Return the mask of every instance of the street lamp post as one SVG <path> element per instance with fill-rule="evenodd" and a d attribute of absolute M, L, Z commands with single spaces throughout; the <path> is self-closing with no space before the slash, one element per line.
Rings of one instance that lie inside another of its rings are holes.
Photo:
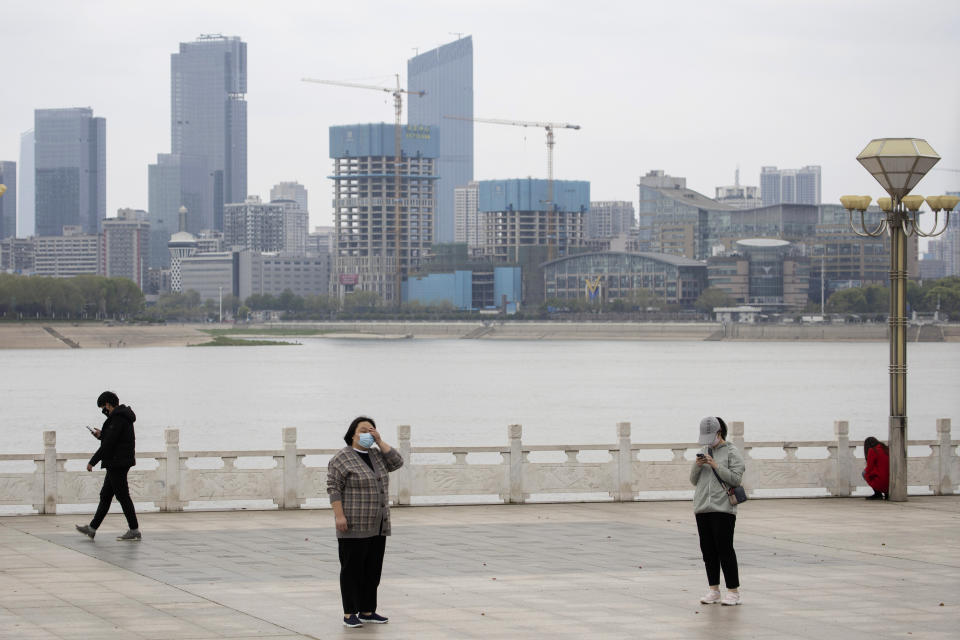
<path fill-rule="evenodd" d="M 949 213 L 960 200 L 953 196 L 940 196 L 925 198 L 935 216 L 931 232 L 922 231 L 919 224 L 919 210 L 925 199 L 921 196 L 908 196 L 910 192 L 930 169 L 939 161 L 940 157 L 925 140 L 906 138 L 886 138 L 872 140 L 856 158 L 881 185 L 890 197 L 877 199 L 877 203 L 885 215 L 874 227 L 867 223 L 866 212 L 872 199 L 868 196 L 842 196 L 841 203 L 848 212 L 852 230 L 859 236 L 876 237 L 889 233 L 891 247 L 890 268 L 889 367 L 890 403 L 888 427 L 890 469 L 889 500 L 907 501 L 907 394 L 906 331 L 907 239 L 911 236 L 931 237 L 943 234 L 949 221 Z M 939 229 L 939 213 L 946 211 L 946 223 Z M 859 213 L 859 221 L 854 220 L 854 213 Z"/>

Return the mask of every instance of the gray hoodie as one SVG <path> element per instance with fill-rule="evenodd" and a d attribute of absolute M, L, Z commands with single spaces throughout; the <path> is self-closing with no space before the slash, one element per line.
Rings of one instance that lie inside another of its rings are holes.
<path fill-rule="evenodd" d="M 695 486 L 694 500 L 694 513 L 719 512 L 737 514 L 736 506 L 730 504 L 727 494 L 714 474 L 712 468 L 706 464 L 699 466 L 694 462 L 691 469 L 690 478 L 691 483 Z M 711 455 L 718 465 L 717 474 L 728 487 L 740 486 L 745 467 L 742 455 L 734 445 L 728 442 L 723 442 L 713 450 Z M 705 454 L 711 453 L 709 448 L 705 447 L 700 451 Z"/>

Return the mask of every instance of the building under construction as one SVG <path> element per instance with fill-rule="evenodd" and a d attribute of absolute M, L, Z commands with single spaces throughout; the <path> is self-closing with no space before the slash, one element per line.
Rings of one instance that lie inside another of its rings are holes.
<path fill-rule="evenodd" d="M 334 290 L 341 296 L 354 291 L 373 291 L 385 301 L 397 302 L 397 283 L 410 271 L 419 267 L 433 243 L 433 218 L 435 207 L 435 164 L 439 151 L 437 129 L 421 125 L 403 126 L 401 141 L 402 157 L 399 168 L 395 167 L 395 125 L 379 123 L 330 127 L 330 156 L 333 162 L 335 232 L 336 238 Z"/>

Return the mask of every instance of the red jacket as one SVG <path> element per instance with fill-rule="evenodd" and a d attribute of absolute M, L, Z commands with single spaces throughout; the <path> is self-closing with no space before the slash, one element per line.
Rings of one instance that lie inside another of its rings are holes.
<path fill-rule="evenodd" d="M 881 445 L 877 445 L 869 450 L 866 457 L 866 467 L 864 473 L 864 478 L 872 489 L 883 493 L 887 493 L 889 488 L 889 457 L 886 448 Z"/>

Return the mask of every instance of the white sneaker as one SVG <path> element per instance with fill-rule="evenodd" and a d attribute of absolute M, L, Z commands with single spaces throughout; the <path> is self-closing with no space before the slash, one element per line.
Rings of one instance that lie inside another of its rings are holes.
<path fill-rule="evenodd" d="M 700 599 L 700 602 L 704 604 L 713 604 L 721 601 L 721 594 L 719 590 L 712 590 L 712 589 L 707 592 L 707 594 Z"/>
<path fill-rule="evenodd" d="M 726 595 L 725 595 L 721 601 L 721 604 L 725 606 L 733 606 L 741 604 L 741 596 L 739 592 L 727 591 Z"/>

